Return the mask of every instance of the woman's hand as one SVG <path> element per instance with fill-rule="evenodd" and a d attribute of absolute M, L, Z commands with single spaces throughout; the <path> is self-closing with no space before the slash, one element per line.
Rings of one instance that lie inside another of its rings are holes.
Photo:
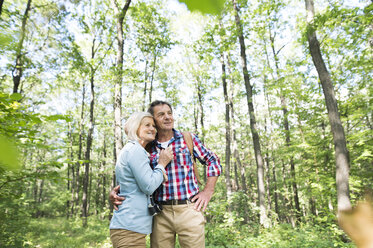
<path fill-rule="evenodd" d="M 171 147 L 167 147 L 166 149 L 162 150 L 161 150 L 158 163 L 159 164 L 165 167 L 166 167 L 169 162 L 170 164 L 170 162 L 174 157 L 174 155 Z"/>

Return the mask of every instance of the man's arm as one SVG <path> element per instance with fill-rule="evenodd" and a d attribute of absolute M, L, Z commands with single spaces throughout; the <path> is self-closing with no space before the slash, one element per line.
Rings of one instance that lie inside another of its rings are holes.
<path fill-rule="evenodd" d="M 121 205 L 122 203 L 125 199 L 124 197 L 120 197 L 118 194 L 120 189 L 120 185 L 118 185 L 112 189 L 109 194 L 109 200 L 113 205 L 115 210 L 118 210 L 118 205 Z"/>
<path fill-rule="evenodd" d="M 198 211 L 205 211 L 206 208 L 213 195 L 215 186 L 218 178 L 222 172 L 222 168 L 220 164 L 220 160 L 216 154 L 204 146 L 197 136 L 193 134 L 193 140 L 194 144 L 193 148 L 195 157 L 203 164 L 207 165 L 207 180 L 205 188 L 192 198 L 191 200 L 196 203 L 194 208 Z"/>
<path fill-rule="evenodd" d="M 200 211 L 203 206 L 202 212 L 203 210 L 204 212 L 206 208 L 213 195 L 215 186 L 218 178 L 218 176 L 211 176 L 213 177 L 208 177 L 207 180 L 205 188 L 191 199 L 192 202 L 195 202 L 195 206 L 194 208 L 198 211 Z"/>

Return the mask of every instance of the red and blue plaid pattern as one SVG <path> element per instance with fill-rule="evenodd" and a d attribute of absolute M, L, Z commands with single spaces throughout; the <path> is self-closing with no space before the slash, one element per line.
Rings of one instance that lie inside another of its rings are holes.
<path fill-rule="evenodd" d="M 185 200 L 197 194 L 199 190 L 197 179 L 194 173 L 191 155 L 181 132 L 174 129 L 174 137 L 169 142 L 168 146 L 172 147 L 174 154 L 174 159 L 165 169 L 168 177 L 168 181 L 163 183 L 157 190 L 155 194 L 158 201 L 164 201 L 173 199 L 180 200 Z M 222 170 L 219 159 L 216 154 L 206 148 L 195 134 L 192 135 L 194 146 L 193 145 L 194 155 L 202 164 L 207 165 L 207 177 L 218 176 L 221 174 Z M 159 152 L 161 148 L 161 144 L 154 140 L 150 153 L 150 162 L 153 169 L 158 164 Z"/>

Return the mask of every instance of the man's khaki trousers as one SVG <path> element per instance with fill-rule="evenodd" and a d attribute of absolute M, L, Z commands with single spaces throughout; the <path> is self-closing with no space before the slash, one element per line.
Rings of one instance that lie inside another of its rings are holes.
<path fill-rule="evenodd" d="M 153 228 L 151 236 L 151 248 L 175 248 L 175 240 L 176 234 L 178 234 L 179 242 L 182 248 L 205 248 L 205 238 L 204 227 L 206 222 L 202 212 L 199 212 L 194 209 L 194 203 L 187 202 L 187 204 L 177 205 L 163 205 L 163 209 L 161 213 L 154 217 L 153 222 Z"/>

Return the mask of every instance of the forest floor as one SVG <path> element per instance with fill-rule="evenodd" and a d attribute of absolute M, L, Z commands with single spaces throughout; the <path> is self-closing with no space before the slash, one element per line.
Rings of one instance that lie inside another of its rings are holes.
<path fill-rule="evenodd" d="M 323 232 L 309 227 L 294 229 L 287 225 L 283 225 L 255 234 L 241 230 L 238 232 L 232 231 L 228 234 L 224 234 L 224 228 L 207 225 L 206 230 L 206 247 L 232 247 L 284 248 L 292 247 L 296 248 L 301 247 L 318 248 L 341 247 L 352 248 L 356 247 L 354 244 L 337 242 L 330 235 L 327 231 Z M 25 235 L 25 242 L 23 247 L 52 248 L 58 247 L 61 248 L 86 248 L 90 247 L 105 248 L 112 248 L 109 236 L 109 221 L 105 219 L 101 220 L 97 218 L 89 218 L 88 224 L 88 228 L 82 228 L 82 219 L 68 219 L 62 218 L 43 218 L 33 219 L 29 222 L 28 231 Z M 149 242 L 149 237 L 147 237 L 147 247 L 150 247 Z M 237 237 L 232 237 L 233 232 L 237 234 Z M 175 247 L 180 247 L 177 243 Z M 215 232 L 215 236 L 211 234 Z"/>

